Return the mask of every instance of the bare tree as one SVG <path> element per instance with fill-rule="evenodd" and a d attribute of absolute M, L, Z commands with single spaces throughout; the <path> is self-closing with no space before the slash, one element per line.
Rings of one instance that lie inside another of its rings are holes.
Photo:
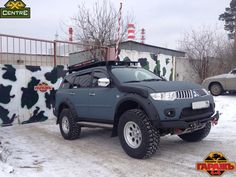
<path fill-rule="evenodd" d="M 118 9 L 114 8 L 113 4 L 106 0 L 101 1 L 97 0 L 94 5 L 92 9 L 86 8 L 84 4 L 79 5 L 78 8 L 78 14 L 73 19 L 72 17 L 73 22 L 75 25 L 75 34 L 78 40 L 85 44 L 89 44 L 101 46 L 114 44 L 115 43 L 117 39 L 118 21 L 119 16 L 118 13 Z M 132 20 L 131 16 L 125 15 L 123 13 L 123 17 L 121 20 L 121 35 L 122 39 L 124 39 L 127 29 L 127 24 Z"/>
<path fill-rule="evenodd" d="M 223 38 L 222 35 L 218 35 L 216 39 L 216 43 L 217 45 L 215 47 L 215 54 L 217 58 L 218 62 L 218 67 L 215 67 L 215 73 L 211 73 L 214 74 L 212 75 L 217 74 L 229 72 L 232 69 L 236 67 L 235 53 L 234 42 L 234 41 L 228 39 L 224 36 Z"/>
<path fill-rule="evenodd" d="M 204 27 L 199 30 L 193 30 L 189 33 L 185 33 L 183 40 L 180 41 L 180 48 L 186 52 L 186 55 L 190 62 L 194 70 L 199 76 L 200 80 L 202 81 L 207 77 L 224 72 L 229 69 L 231 60 L 231 55 L 232 51 L 231 44 L 229 40 L 222 37 L 222 35 L 218 35 L 215 30 L 210 29 L 212 28 L 206 28 Z"/>

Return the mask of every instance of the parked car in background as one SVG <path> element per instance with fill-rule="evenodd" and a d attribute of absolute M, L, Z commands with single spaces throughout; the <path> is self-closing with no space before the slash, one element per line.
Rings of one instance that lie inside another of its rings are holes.
<path fill-rule="evenodd" d="M 236 91 L 236 68 L 227 74 L 224 74 L 211 77 L 207 78 L 203 81 L 202 85 L 211 92 L 212 95 L 216 96 L 220 95 L 225 92 L 228 91 Z"/>

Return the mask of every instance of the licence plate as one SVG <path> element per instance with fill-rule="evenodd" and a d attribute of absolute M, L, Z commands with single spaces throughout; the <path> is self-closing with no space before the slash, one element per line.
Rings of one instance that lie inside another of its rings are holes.
<path fill-rule="evenodd" d="M 192 104 L 192 108 L 193 110 L 206 108 L 210 107 L 210 102 L 208 101 L 200 101 L 198 102 L 193 102 Z"/>

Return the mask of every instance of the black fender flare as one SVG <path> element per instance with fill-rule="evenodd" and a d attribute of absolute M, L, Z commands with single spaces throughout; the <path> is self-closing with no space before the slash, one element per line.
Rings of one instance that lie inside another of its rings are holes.
<path fill-rule="evenodd" d="M 62 105 L 66 105 L 66 108 L 67 106 L 69 110 L 70 108 L 70 112 L 71 111 L 73 115 L 77 122 L 79 118 L 78 117 L 76 110 L 74 106 L 69 99 L 64 99 L 66 100 L 63 100 L 60 104 L 58 108 L 59 109 L 55 111 L 57 115 L 57 118 L 56 123 L 58 124 L 59 123 L 60 111 L 60 106 Z"/>
<path fill-rule="evenodd" d="M 119 121 L 120 116 L 118 115 L 119 107 L 124 103 L 128 101 L 132 101 L 138 104 L 144 111 L 145 112 L 152 123 L 153 126 L 158 128 L 159 126 L 160 128 L 160 120 L 159 115 L 156 109 L 150 100 L 141 96 L 137 94 L 134 94 L 130 93 L 128 94 L 124 94 L 126 95 L 122 96 L 116 105 L 114 118 L 113 127 L 112 136 L 116 136 L 117 134 L 117 128 Z"/>

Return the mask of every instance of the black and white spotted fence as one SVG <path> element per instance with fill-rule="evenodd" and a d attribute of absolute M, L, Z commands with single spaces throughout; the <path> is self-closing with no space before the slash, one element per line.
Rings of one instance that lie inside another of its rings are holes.
<path fill-rule="evenodd" d="M 49 119 L 54 117 L 53 114 L 54 99 L 56 90 L 57 90 L 62 79 L 66 75 L 66 70 L 64 66 L 48 67 L 33 66 L 11 65 L 0 65 L 0 125 L 5 126 L 15 124 L 23 124 L 42 121 Z"/>

